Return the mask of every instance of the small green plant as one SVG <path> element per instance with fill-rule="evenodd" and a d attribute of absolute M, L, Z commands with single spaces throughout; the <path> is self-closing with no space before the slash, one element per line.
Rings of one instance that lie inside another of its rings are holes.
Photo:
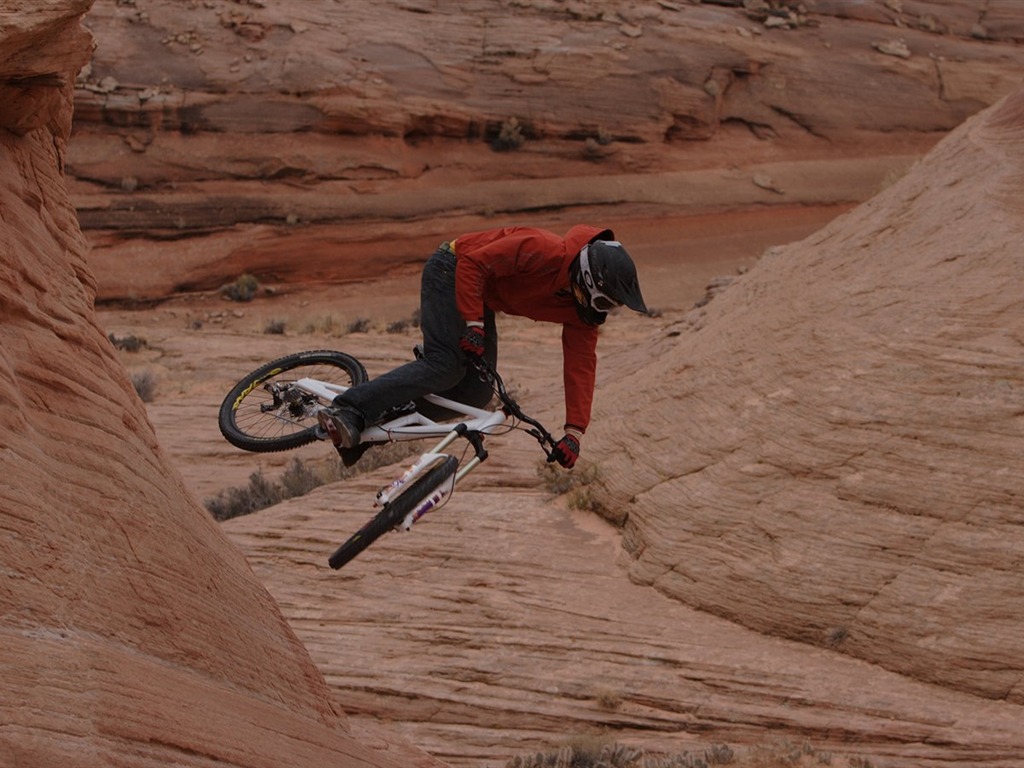
<path fill-rule="evenodd" d="M 137 352 L 141 349 L 149 347 L 145 339 L 134 335 L 130 335 L 125 337 L 119 338 L 110 332 L 108 339 L 115 348 L 121 350 L 131 353 Z"/>
<path fill-rule="evenodd" d="M 221 288 L 221 294 L 232 301 L 243 302 L 249 302 L 254 298 L 259 288 L 259 282 L 252 274 L 243 274 L 233 282 Z"/>
<path fill-rule="evenodd" d="M 146 403 L 152 402 L 155 396 L 156 390 L 156 377 L 150 370 L 136 372 L 131 374 L 131 382 L 136 392 L 142 401 Z"/>

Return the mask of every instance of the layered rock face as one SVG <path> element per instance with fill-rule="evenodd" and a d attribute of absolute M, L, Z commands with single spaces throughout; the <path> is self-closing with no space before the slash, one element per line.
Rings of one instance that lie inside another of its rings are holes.
<path fill-rule="evenodd" d="M 821 161 L 905 127 L 911 136 L 946 130 L 1011 89 L 1021 70 L 1019 3 L 888 3 L 816 3 L 816 15 L 754 5 L 479 3 L 449 13 L 440 2 L 289 4 L 99 2 L 89 20 L 101 44 L 76 94 L 82 120 L 69 148 L 71 80 L 90 52 L 79 22 L 88 2 L 7 3 L 0 33 L 0 292 L 0 470 L 1 579 L 0 584 L 0 755 L 17 765 L 428 765 L 429 759 L 389 744 L 374 752 L 354 742 L 321 675 L 241 556 L 181 485 L 92 312 L 94 297 L 159 296 L 176 287 L 213 285 L 247 267 L 304 279 L 360 277 L 372 254 L 383 266 L 422 252 L 439 234 L 488 212 L 519 214 L 543 205 L 575 212 L 636 204 L 655 214 L 675 207 L 712 155 L 694 157 L 684 137 L 741 149 L 747 161 L 770 162 L 787 146 Z M 350 707 L 366 716 L 431 720 L 437 753 L 458 753 L 459 724 L 490 716 L 489 728 L 472 728 L 474 756 L 508 754 L 512 739 L 564 728 L 568 701 L 578 723 L 628 725 L 635 734 L 721 732 L 752 742 L 770 728 L 895 744 L 904 761 L 1019 763 L 1021 486 L 1019 390 L 1021 177 L 1022 98 L 1018 93 L 955 134 L 909 177 L 806 242 L 775 252 L 701 311 L 602 365 L 606 381 L 586 450 L 597 458 L 624 528 L 635 581 L 749 627 L 837 650 L 957 691 L 887 679 L 887 701 L 853 687 L 878 670 L 807 646 L 766 649 L 725 622 L 685 644 L 677 638 L 704 618 L 673 603 L 645 627 L 646 589 L 624 586 L 602 539 L 574 563 L 587 615 L 573 618 L 549 561 L 540 584 L 523 570 L 550 520 L 537 490 L 501 506 L 510 489 L 533 484 L 525 451 L 508 459 L 516 480 L 482 501 L 507 529 L 490 536 L 510 562 L 500 571 L 454 527 L 428 552 L 438 580 L 418 579 L 412 630 L 388 579 L 422 566 L 423 549 L 402 541 L 409 560 L 368 559 L 381 573 L 327 581 L 321 550 L 336 539 L 349 488 L 324 489 L 323 531 L 313 531 L 307 498 L 273 514 L 288 523 L 274 533 L 257 517 L 233 526 L 273 586 Z M 539 650 L 508 659 L 508 636 L 538 606 L 561 621 L 557 632 L 519 635 Z M 598 711 L 595 668 L 613 674 L 627 696 L 621 711 Z M 748 184 L 746 201 L 801 200 L 789 184 Z M 366 667 L 330 621 L 365 631 Z M 600 634 L 631 637 L 657 666 L 646 667 Z M 444 610 L 467 605 L 475 623 L 455 624 Z M 78 207 L 95 251 L 88 256 L 73 208 Z M 493 153 L 489 143 L 522 141 L 517 153 Z M 508 679 L 529 694 L 509 708 Z M 465 136 L 481 136 L 476 150 L 453 151 Z M 962 691 L 1010 701 L 979 703 Z"/>
<path fill-rule="evenodd" d="M 79 24 L 88 0 L 6 5 L 0 30 L 0 160 L 0 388 L 0 556 L 0 764 L 19 767 L 141 765 L 406 765 L 427 758 L 385 756 L 357 745 L 334 706 L 324 680 L 241 555 L 189 493 L 159 447 L 145 410 L 93 314 L 95 284 L 62 173 L 70 124 L 72 79 L 89 55 L 91 39 Z"/>
<path fill-rule="evenodd" d="M 807 184 L 781 183 L 751 167 L 725 196 L 694 194 L 705 186 L 687 171 L 795 160 L 816 161 L 921 154 L 947 131 L 1013 89 L 1024 69 L 1024 10 L 1015 2 L 962 3 L 892 2 L 741 3 L 484 1 L 468 3 L 343 1 L 295 6 L 261 2 L 134 0 L 130 3 L 99 0 L 86 20 L 100 43 L 76 93 L 76 133 L 69 160 L 73 197 L 94 252 L 101 298 L 155 298 L 178 289 L 213 288 L 247 270 L 276 281 L 359 279 L 429 253 L 436 241 L 490 216 L 536 218 L 536 211 L 564 210 L 584 218 L 598 210 L 624 217 L 632 206 L 660 215 L 749 204 L 857 203 L 869 196 L 891 168 L 880 167 L 865 181 L 868 164 L 822 168 Z"/>
<path fill-rule="evenodd" d="M 611 484 L 619 494 L 633 578 L 685 602 L 765 632 L 833 648 L 917 678 L 1007 701 L 1024 703 L 1024 627 L 1018 608 L 1024 600 L 1024 476 L 1019 459 L 1024 442 L 1020 397 L 1024 307 L 1020 247 L 1024 231 L 1024 91 L 1020 89 L 952 134 L 899 183 L 802 242 L 774 250 L 712 302 L 671 329 L 645 355 L 616 361 L 636 368 L 636 376 L 610 386 L 596 431 L 617 458 Z"/>

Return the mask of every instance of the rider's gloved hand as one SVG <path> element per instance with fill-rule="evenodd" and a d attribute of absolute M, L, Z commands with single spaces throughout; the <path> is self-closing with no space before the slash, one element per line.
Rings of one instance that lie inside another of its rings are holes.
<path fill-rule="evenodd" d="M 562 466 L 568 469 L 572 468 L 578 459 L 580 454 L 580 444 L 582 436 L 582 431 L 567 425 L 566 429 L 566 433 L 555 445 L 548 460 L 549 463 L 556 461 Z"/>
<path fill-rule="evenodd" d="M 484 346 L 485 334 L 483 324 L 476 321 L 467 322 L 467 327 L 459 343 L 459 345 L 464 354 L 472 358 L 482 358 L 484 354 Z"/>

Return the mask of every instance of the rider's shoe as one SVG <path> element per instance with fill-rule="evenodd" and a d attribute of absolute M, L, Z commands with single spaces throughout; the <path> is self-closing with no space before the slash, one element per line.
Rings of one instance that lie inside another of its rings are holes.
<path fill-rule="evenodd" d="M 318 414 L 318 423 L 336 448 L 352 449 L 360 444 L 360 436 L 365 425 L 365 419 L 359 411 L 350 406 L 342 404 L 323 409 Z"/>

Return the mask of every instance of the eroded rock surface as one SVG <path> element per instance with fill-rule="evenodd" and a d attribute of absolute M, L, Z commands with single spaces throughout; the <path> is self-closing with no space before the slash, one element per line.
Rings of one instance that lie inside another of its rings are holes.
<path fill-rule="evenodd" d="M 99 46 L 76 91 L 76 133 L 69 159 L 73 197 L 91 244 L 102 298 L 147 299 L 178 290 L 215 288 L 247 269 L 268 280 L 353 280 L 419 259 L 441 237 L 500 218 L 535 218 L 537 211 L 564 210 L 582 218 L 610 210 L 627 217 L 631 208 L 661 215 L 751 205 L 858 203 L 964 119 L 1012 90 L 1024 69 L 1024 10 L 1017 3 L 897 3 L 655 3 L 480 0 L 466 4 L 433 2 L 341 2 L 306 4 L 98 0 L 87 19 Z M 804 175 L 812 184 L 753 184 L 779 161 L 819 163 Z M 716 193 L 706 191 L 707 170 L 715 169 Z"/>
<path fill-rule="evenodd" d="M 359 279 L 367 267 L 419 261 L 441 234 L 542 207 L 551 218 L 615 214 L 650 237 L 667 210 L 866 200 L 954 124 L 1012 90 L 1020 71 L 1020 4 L 990 0 L 983 15 L 969 3 L 817 3 L 810 13 L 778 3 L 475 4 L 457 19 L 447 4 L 419 2 L 264 7 L 256 3 L 98 3 L 89 21 L 101 44 L 76 93 L 81 120 L 68 146 L 72 78 L 89 53 L 78 19 L 88 2 L 8 3 L 0 36 L 2 257 L 1 580 L 2 756 L 17 764 L 436 765 L 399 738 L 466 768 L 601 729 L 632 743 L 671 751 L 712 740 L 751 745 L 779 736 L 897 766 L 1024 765 L 1021 728 L 1019 387 L 1020 275 L 1011 251 L 1021 238 L 1021 94 L 968 124 L 902 181 L 806 241 L 770 254 L 692 315 L 660 284 L 668 309 L 662 318 L 617 318 L 605 332 L 599 411 L 584 450 L 600 467 L 604 513 L 626 524 L 621 533 L 552 499 L 534 476 L 535 448 L 510 436 L 466 491 L 409 537 L 389 536 L 339 575 L 325 569 L 325 554 L 362 522 L 385 471 L 216 527 L 189 492 L 259 466 L 220 442 L 212 421 L 223 392 L 265 349 L 280 354 L 311 339 L 267 337 L 243 310 L 205 337 L 173 306 L 160 321 L 177 336 L 151 355 L 175 375 L 156 404 L 144 409 L 92 309 L 94 297 L 154 297 L 179 287 L 210 287 L 248 267 L 296 281 Z M 513 322 L 503 326 L 503 352 L 528 402 L 557 424 L 557 338 Z M 408 355 L 408 338 L 360 335 L 342 342 L 378 371 Z M 491 140 L 517 141 L 518 152 L 494 153 Z M 593 113 L 610 93 L 622 112 Z M 720 169 L 721 150 L 735 150 L 735 167 Z M 189 467 L 188 486 L 168 462 Z"/>
<path fill-rule="evenodd" d="M 0 554 L 0 765 L 27 768 L 60 765 L 263 765 L 300 766 L 338 764 L 389 767 L 432 763 L 425 755 L 366 748 L 351 733 L 323 677 L 243 557 L 190 494 L 160 448 L 144 408 L 94 315 L 95 284 L 62 174 L 71 113 L 71 79 L 89 55 L 89 38 L 78 22 L 89 3 L 70 1 L 5 7 L 0 34 L 0 88 L 17 96 L 0 111 L 0 346 Z"/>
<path fill-rule="evenodd" d="M 1024 440 L 1019 362 L 1024 338 L 1020 246 L 1024 231 L 1024 91 L 1019 90 L 956 131 L 894 186 L 797 244 L 774 250 L 706 306 L 670 328 L 645 356 L 620 359 L 615 364 L 636 369 L 635 377 L 610 385 L 596 428 L 608 454 L 609 478 L 628 517 L 624 540 L 634 559 L 631 576 L 682 601 L 761 631 L 841 651 L 908 675 L 998 700 L 1024 704 L 1024 635 L 1016 608 L 1024 599 L 1024 473 L 1018 460 Z"/>

